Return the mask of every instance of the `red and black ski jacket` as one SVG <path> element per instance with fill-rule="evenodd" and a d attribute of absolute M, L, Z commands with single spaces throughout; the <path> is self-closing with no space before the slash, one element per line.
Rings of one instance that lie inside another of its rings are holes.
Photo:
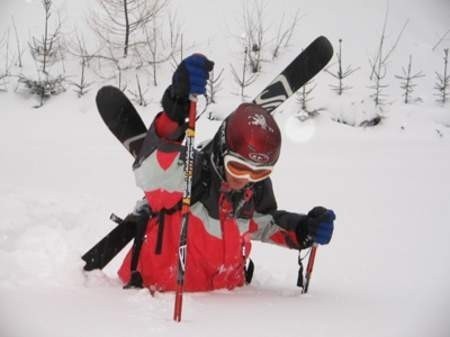
<path fill-rule="evenodd" d="M 278 210 L 270 178 L 250 185 L 240 191 L 231 191 L 222 177 L 220 158 L 217 147 L 219 134 L 204 147 L 196 151 L 194 162 L 193 199 L 191 203 L 191 213 L 189 218 L 185 286 L 185 291 L 205 291 L 224 288 L 231 289 L 245 284 L 245 264 L 251 250 L 251 240 L 257 240 L 280 245 L 288 248 L 299 249 L 301 240 L 307 235 L 306 215 Z M 137 268 L 143 278 L 143 285 L 158 291 L 167 291 L 176 289 L 177 264 L 181 219 L 180 205 L 184 189 L 184 173 L 183 169 L 185 150 L 181 142 L 186 128 L 169 119 L 163 111 L 154 120 L 148 132 L 141 151 L 133 167 L 137 185 L 143 190 L 151 212 L 139 257 Z M 119 275 L 124 284 L 130 281 L 131 250 L 119 270 Z"/>

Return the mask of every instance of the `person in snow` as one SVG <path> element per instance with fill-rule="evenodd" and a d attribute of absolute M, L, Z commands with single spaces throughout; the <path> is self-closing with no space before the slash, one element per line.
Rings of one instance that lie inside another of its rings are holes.
<path fill-rule="evenodd" d="M 334 211 L 321 207 L 315 207 L 305 215 L 279 210 L 274 195 L 270 175 L 280 155 L 281 143 L 281 133 L 274 118 L 260 106 L 250 103 L 243 103 L 224 120 L 213 139 L 202 148 L 196 150 L 194 158 L 192 197 L 187 240 L 187 258 L 184 291 L 207 291 L 224 288 L 229 289 L 242 286 L 251 280 L 245 268 L 250 253 L 252 240 L 271 243 L 298 250 L 310 247 L 313 243 L 329 244 L 333 232 L 335 216 Z M 206 83 L 214 64 L 201 54 L 194 54 L 182 61 L 172 76 L 172 82 L 162 97 L 163 111 L 156 116 L 147 134 L 133 167 L 137 184 L 145 192 L 145 198 L 133 214 L 138 225 L 136 239 L 119 270 L 119 275 L 126 287 L 148 287 L 156 291 L 170 291 L 176 289 L 177 264 L 181 221 L 181 201 L 184 189 L 184 164 L 185 148 L 182 144 L 186 129 L 190 94 L 201 95 L 205 93 Z"/>

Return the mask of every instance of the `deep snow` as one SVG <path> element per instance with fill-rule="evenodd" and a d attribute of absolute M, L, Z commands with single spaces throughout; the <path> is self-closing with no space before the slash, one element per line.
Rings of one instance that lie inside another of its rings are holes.
<path fill-rule="evenodd" d="M 411 20 L 389 66 L 398 74 L 412 52 L 418 68 L 428 75 L 418 83 L 417 94 L 424 101 L 406 106 L 402 104 L 397 80 L 390 78 L 390 101 L 382 125 L 375 128 L 354 128 L 333 122 L 331 118 L 343 114 L 348 118 L 360 119 L 364 108 L 370 113 L 367 60 L 375 47 L 384 14 L 385 2 L 351 0 L 302 2 L 284 0 L 269 4 L 271 18 L 298 5 L 304 15 L 292 46 L 276 63 L 267 65 L 259 81 L 249 89 L 249 96 L 255 94 L 303 47 L 316 36 L 324 34 L 334 42 L 340 37 L 344 37 L 344 57 L 352 64 L 363 68 L 354 75 L 352 92 L 339 100 L 327 87 L 333 80 L 323 72 L 317 78 L 313 104 L 328 108 L 316 119 L 303 124 L 293 117 L 295 101 L 288 102 L 276 115 L 283 130 L 284 148 L 273 178 L 280 208 L 304 212 L 318 204 L 333 208 L 337 215 L 335 235 L 330 245 L 319 248 L 309 295 L 301 295 L 295 285 L 297 274 L 297 253 L 277 247 L 255 243 L 252 255 L 256 265 L 254 280 L 250 286 L 238 290 L 185 295 L 182 324 L 171 322 L 174 294 L 157 294 L 152 298 L 147 290 L 122 290 L 115 273 L 120 257 L 103 272 L 82 273 L 80 255 L 114 226 L 107 220 L 111 211 L 124 216 L 142 194 L 134 185 L 130 156 L 110 134 L 97 114 L 94 102 L 95 89 L 104 83 L 98 82 L 88 95 L 78 100 L 71 91 L 52 99 L 41 109 L 33 109 L 34 99 L 14 90 L 13 81 L 7 93 L 0 93 L 1 110 L 0 115 L 0 215 L 0 337 L 151 336 L 357 336 L 420 336 L 449 337 L 450 283 L 450 174 L 450 108 L 435 103 L 433 95 L 434 71 L 441 71 L 442 47 L 450 47 L 448 38 L 436 53 L 430 50 L 449 26 L 450 4 L 445 0 L 421 1 L 391 0 L 390 5 L 389 37 L 393 38 L 409 16 Z M 173 0 L 188 36 L 197 44 L 194 50 L 202 51 L 216 61 L 216 66 L 225 69 L 236 56 L 232 51 L 232 33 L 241 1 Z M 13 15 L 25 38 L 34 27 L 40 30 L 39 1 L 1 0 L 0 9 L 1 29 Z M 89 1 L 61 1 L 56 2 L 66 16 L 66 23 L 81 25 L 83 10 L 88 8 Z M 239 103 L 239 98 L 229 94 L 234 85 L 228 74 L 215 112 L 224 115 Z M 154 104 L 138 109 L 148 124 L 158 109 L 157 104 L 164 85 L 150 91 Z M 202 117 L 198 127 L 201 139 L 210 138 L 219 124 Z M 162 75 L 167 83 L 170 73 L 168 68 Z"/>

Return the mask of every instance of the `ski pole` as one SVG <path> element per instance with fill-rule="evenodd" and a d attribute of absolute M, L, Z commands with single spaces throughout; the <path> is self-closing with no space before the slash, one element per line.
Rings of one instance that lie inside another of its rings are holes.
<path fill-rule="evenodd" d="M 305 285 L 303 289 L 302 293 L 307 293 L 311 277 L 313 269 L 315 259 L 317 248 L 317 244 L 314 244 L 311 249 L 310 253 L 306 270 L 306 277 L 305 275 L 306 280 Z"/>
<path fill-rule="evenodd" d="M 186 155 L 184 168 L 185 180 L 185 188 L 182 203 L 182 218 L 180 232 L 180 238 L 178 252 L 178 258 L 177 281 L 174 311 L 173 319 L 179 323 L 181 320 L 182 304 L 185 273 L 186 265 L 187 243 L 187 230 L 190 211 L 192 186 L 193 175 L 194 155 L 195 126 L 196 118 L 196 107 L 197 99 L 196 95 L 191 94 L 189 97 L 190 102 L 189 109 L 189 116 L 188 127 L 186 131 Z"/>

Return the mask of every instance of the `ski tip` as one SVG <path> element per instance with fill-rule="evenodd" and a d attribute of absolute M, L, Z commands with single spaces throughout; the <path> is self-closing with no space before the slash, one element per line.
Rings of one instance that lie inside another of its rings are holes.
<path fill-rule="evenodd" d="M 97 105 L 98 105 L 106 100 L 104 99 L 110 99 L 110 97 L 113 97 L 119 93 L 121 93 L 121 90 L 118 88 L 111 85 L 107 85 L 102 87 L 97 91 L 96 97 L 96 101 Z"/>
<path fill-rule="evenodd" d="M 330 45 L 331 47 L 331 43 L 328 38 L 323 35 L 322 35 L 318 37 L 311 43 L 319 43 L 325 45 Z"/>
<path fill-rule="evenodd" d="M 328 61 L 332 58 L 334 51 L 333 46 L 329 39 L 322 35 L 321 35 L 313 41 L 311 45 L 315 45 L 317 49 L 321 52 L 321 59 L 322 59 L 328 63 Z"/>

